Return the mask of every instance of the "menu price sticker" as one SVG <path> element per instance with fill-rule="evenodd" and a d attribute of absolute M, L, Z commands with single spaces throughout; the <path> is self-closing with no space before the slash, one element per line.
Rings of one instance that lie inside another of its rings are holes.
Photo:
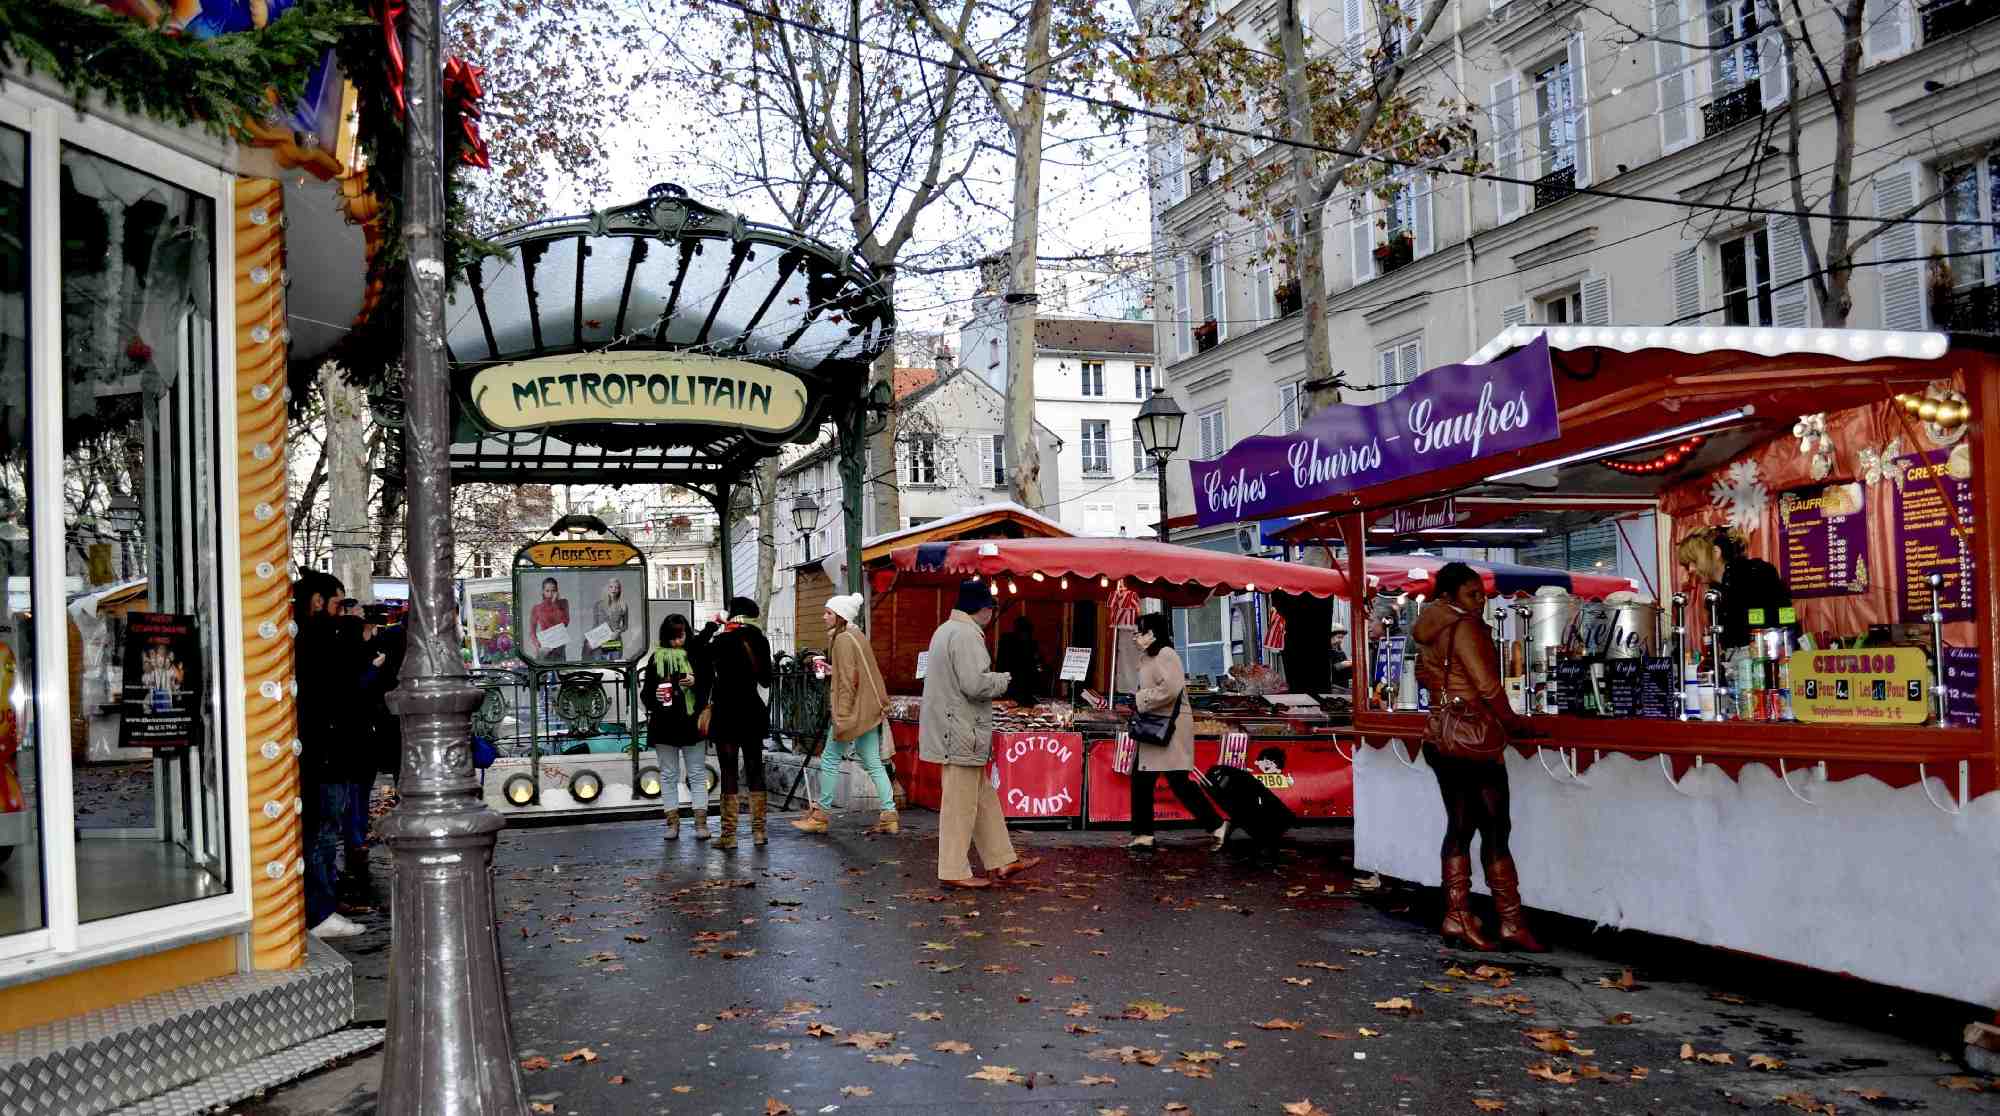
<path fill-rule="evenodd" d="M 1639 658 L 1626 659 L 1610 659 L 1605 662 L 1605 683 L 1604 698 L 1606 715 L 1624 718 L 1641 716 L 1641 699 L 1644 683 L 1644 662 Z"/>
<path fill-rule="evenodd" d="M 1651 718 L 1678 719 L 1683 711 L 1684 700 L 1682 691 L 1678 685 L 1674 659 L 1670 656 L 1647 656 L 1642 661 L 1639 695 L 1639 716 Z"/>
<path fill-rule="evenodd" d="M 1944 683 L 1946 691 L 1947 724 L 1953 727 L 1978 727 L 1981 722 L 1978 700 L 1978 687 L 1981 666 L 1978 648 L 1946 646 L 1944 650 Z"/>
<path fill-rule="evenodd" d="M 1975 524 L 1969 453 L 1961 455 L 1959 449 L 1910 455 L 1893 459 L 1897 478 L 1895 509 L 1896 552 L 1902 573 L 1898 604 L 1899 619 L 1906 623 L 1922 623 L 1931 610 L 1930 573 L 1943 575 L 1940 603 L 1944 621 L 1967 620 L 1974 618 L 1973 546 L 1969 545 Z"/>
<path fill-rule="evenodd" d="M 1081 681 L 1087 678 L 1092 653 L 1090 648 L 1068 647 L 1065 652 L 1060 674 L 1060 681 Z"/>
<path fill-rule="evenodd" d="M 1778 553 L 1784 577 L 1795 599 L 1864 593 L 1868 584 L 1866 519 L 1864 513 L 1864 488 L 1858 482 L 1801 489 L 1782 493 L 1778 500 L 1781 541 Z"/>

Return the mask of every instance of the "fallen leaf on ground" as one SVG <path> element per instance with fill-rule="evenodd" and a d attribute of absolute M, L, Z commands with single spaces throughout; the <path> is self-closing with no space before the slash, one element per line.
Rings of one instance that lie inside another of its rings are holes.
<path fill-rule="evenodd" d="M 1297 967 L 1304 968 L 1338 972 L 1346 971 L 1346 966 L 1322 961 L 1302 961 L 1297 963 Z"/>
<path fill-rule="evenodd" d="M 769 1043 L 753 1044 L 752 1049 L 767 1052 L 775 1052 L 784 1053 L 789 1052 L 792 1045 L 788 1042 L 767 1042 Z"/>
<path fill-rule="evenodd" d="M 782 1009 L 781 1014 L 792 1015 L 810 1014 L 819 1011 L 821 1006 L 809 1001 L 790 1001 Z"/>
<path fill-rule="evenodd" d="M 1081 1024 L 1072 1023 L 1066 1025 L 1065 1029 L 1067 1033 L 1080 1036 L 1100 1033 L 1099 1029 Z"/>
<path fill-rule="evenodd" d="M 774 1098 L 767 1098 L 765 1109 L 765 1116 L 791 1116 L 793 1109 L 787 1104 Z"/>
<path fill-rule="evenodd" d="M 865 1086 L 852 1085 L 842 1087 L 840 1091 L 842 1096 L 849 1097 L 868 1097 L 873 1095 L 872 1088 Z"/>
<path fill-rule="evenodd" d="M 1605 1023 L 1612 1025 L 1630 1025 L 1634 1023 L 1634 1018 L 1632 1014 L 1628 1012 L 1621 1012 L 1612 1015 L 1606 1018 Z"/>
<path fill-rule="evenodd" d="M 1441 993 L 1454 993 L 1456 989 L 1455 985 L 1443 984 L 1426 981 L 1421 986 L 1431 991 Z"/>
<path fill-rule="evenodd" d="M 1064 1014 L 1069 1017 L 1078 1018 L 1087 1017 L 1093 1009 L 1092 1005 L 1086 1002 L 1076 1001 L 1064 1009 Z"/>
<path fill-rule="evenodd" d="M 1325 1110 L 1318 1107 L 1308 1098 L 1300 1101 L 1282 1103 L 1282 1111 L 1289 1116 L 1330 1116 Z"/>
<path fill-rule="evenodd" d="M 1291 977 L 1286 977 L 1282 980 L 1288 984 L 1303 988 L 1311 986 L 1313 982 L 1311 978 Z"/>
<path fill-rule="evenodd" d="M 1021 1076 L 1014 1067 L 994 1064 L 986 1066 L 974 1073 L 965 1076 L 969 1079 L 979 1080 L 992 1083 L 1011 1084 L 1025 1084 L 1027 1079 Z"/>
<path fill-rule="evenodd" d="M 750 949 L 721 951 L 720 957 L 725 960 L 734 960 L 754 958 L 758 952 L 755 948 Z"/>
<path fill-rule="evenodd" d="M 1576 1083 L 1576 1078 L 1574 1073 L 1568 1069 L 1558 1070 L 1549 1062 L 1540 1062 L 1527 1067 L 1527 1071 L 1530 1076 L 1554 1083 L 1567 1085 Z"/>
<path fill-rule="evenodd" d="M 1259 1029 L 1275 1031 L 1279 1030 L 1292 1031 L 1301 1029 L 1301 1024 L 1280 1018 L 1273 1019 L 1253 1024 Z"/>
<path fill-rule="evenodd" d="M 1504 1110 L 1505 1106 L 1503 1101 L 1486 1098 L 1473 1098 L 1472 1103 L 1477 1109 L 1483 1112 L 1496 1112 Z"/>
<path fill-rule="evenodd" d="M 1050 983 L 1057 985 L 1074 985 L 1077 979 L 1073 976 L 1064 974 L 1060 974 L 1050 977 Z"/>
<path fill-rule="evenodd" d="M 1169 1006 L 1157 1001 L 1149 1000 L 1142 1000 L 1129 1003 L 1124 1007 L 1123 1018 L 1154 1022 L 1165 1021 L 1174 1015 L 1183 1013 L 1185 1009 Z"/>
<path fill-rule="evenodd" d="M 894 1032 L 861 1031 L 852 1033 L 837 1041 L 835 1045 L 850 1045 L 863 1050 L 872 1050 L 881 1049 L 889 1045 L 896 1037 Z"/>
<path fill-rule="evenodd" d="M 1836 1107 L 1831 1102 L 1820 1102 L 1817 1098 L 1802 1092 L 1791 1092 L 1778 1095 L 1774 1099 L 1794 1109 L 1823 1116 L 1836 1116 Z"/>
<path fill-rule="evenodd" d="M 841 1029 L 818 1021 L 814 1021 L 808 1025 L 806 1032 L 808 1036 L 816 1038 L 825 1038 L 835 1036 L 842 1033 Z"/>
<path fill-rule="evenodd" d="M 970 1044 L 956 1040 L 948 1040 L 933 1044 L 932 1049 L 938 1052 L 953 1054 L 966 1054 L 972 1052 L 973 1048 Z"/>
<path fill-rule="evenodd" d="M 672 1085 L 671 1091 L 677 1094 L 690 1094 L 694 1092 L 694 1086 L 683 1084 Z"/>
<path fill-rule="evenodd" d="M 893 980 L 879 980 L 870 982 L 868 986 L 872 989 L 879 991 L 883 991 L 896 986 L 897 982 Z"/>
<path fill-rule="evenodd" d="M 1710 992 L 1708 998 L 1718 1002 L 1735 1005 L 1742 1005 L 1747 1002 L 1743 997 L 1728 993 Z"/>
<path fill-rule="evenodd" d="M 1223 1044 L 1225 1048 L 1229 1050 L 1239 1050 L 1247 1048 L 1248 1044 L 1241 1040 L 1228 1040 Z"/>
<path fill-rule="evenodd" d="M 1193 1063 L 1182 1062 L 1173 1064 L 1170 1069 L 1192 1079 L 1208 1080 L 1213 1079 L 1213 1070 L 1207 1066 Z"/>
<path fill-rule="evenodd" d="M 1361 1036 L 1365 1038 L 1379 1037 L 1380 1032 L 1371 1029 L 1366 1027 L 1359 1027 L 1356 1032 Z"/>
<path fill-rule="evenodd" d="M 942 1021 L 945 1015 L 940 1011 L 930 1011 L 928 1012 L 920 1012 L 910 1013 L 909 1018 L 918 1021 Z"/>
<path fill-rule="evenodd" d="M 1572 1054 L 1581 1057 L 1588 1057 L 1594 1055 L 1594 1049 L 1586 1049 L 1575 1046 L 1568 1037 L 1552 1030 L 1539 1029 L 1526 1032 L 1528 1038 L 1540 1050 L 1547 1053 Z"/>
<path fill-rule="evenodd" d="M 1954 1075 L 1938 1079 L 1937 1084 L 1949 1090 L 1956 1091 L 1978 1092 L 1983 1091 L 1987 1088 L 1986 1084 L 1978 1079 L 1962 1075 Z"/>
<path fill-rule="evenodd" d="M 1095 1116 L 1131 1116 L 1129 1109 L 1122 1106 L 1113 1108 L 1111 1107 L 1100 1107 L 1095 1110 Z"/>
<path fill-rule="evenodd" d="M 1724 1052 L 1708 1053 L 1698 1053 L 1690 1043 L 1683 1043 L 1680 1049 L 1680 1060 L 1685 1061 L 1693 1060 L 1709 1064 L 1733 1064 L 1733 1054 Z"/>
<path fill-rule="evenodd" d="M 1865 1101 L 1873 1101 L 1885 1099 L 1887 1095 L 1883 1090 L 1875 1088 L 1859 1088 L 1850 1086 L 1843 1088 L 1842 1092 L 1856 1097 Z"/>
<path fill-rule="evenodd" d="M 1381 951 L 1361 948 L 1349 948 L 1346 953 L 1354 956 L 1365 957 L 1371 957 L 1378 956 Z"/>
<path fill-rule="evenodd" d="M 1630 1079 L 1635 1082 L 1646 1080 L 1650 1074 L 1650 1070 L 1645 1067 L 1633 1067 L 1629 1072 Z"/>
<path fill-rule="evenodd" d="M 536 1056 L 521 1060 L 520 1065 L 524 1071 L 532 1072 L 550 1068 L 552 1064 L 548 1058 L 541 1056 Z"/>
<path fill-rule="evenodd" d="M 529 1107 L 530 1113 L 541 1114 L 552 1114 L 556 1111 L 555 1106 L 551 1103 L 531 1102 Z"/>
<path fill-rule="evenodd" d="M 1748 1059 L 1747 1064 L 1751 1069 L 1776 1070 L 1784 1068 L 1786 1064 L 1783 1060 L 1767 1054 L 1751 1054 Z"/>
<path fill-rule="evenodd" d="M 694 1030 L 698 1033 L 705 1033 L 713 1030 L 713 1025 L 708 1023 L 701 1023 L 694 1026 Z"/>
<path fill-rule="evenodd" d="M 649 941 L 649 936 L 641 934 L 627 934 L 623 936 L 626 941 L 634 943 L 645 943 Z"/>
<path fill-rule="evenodd" d="M 1107 1075 L 1087 1075 L 1074 1083 L 1080 1086 L 1108 1086 L 1117 1084 L 1117 1078 Z"/>
<path fill-rule="evenodd" d="M 1177 1114 L 1191 1112 L 1190 1107 L 1184 1103 L 1180 1102 L 1168 1102 L 1162 1106 L 1162 1112 L 1168 1114 Z"/>
<path fill-rule="evenodd" d="M 1348 1040 L 1351 1036 L 1344 1032 L 1336 1031 L 1322 1031 L 1317 1033 L 1317 1037 L 1324 1039 L 1340 1041 Z"/>
<path fill-rule="evenodd" d="M 627 1083 L 627 1078 L 623 1075 L 614 1075 L 608 1078 L 608 1083 L 614 1085 L 623 1085 Z"/>
<path fill-rule="evenodd" d="M 598 1055 L 588 1047 L 581 1047 L 564 1055 L 562 1059 L 565 1063 L 580 1060 L 587 1064 L 598 1060 Z"/>
<path fill-rule="evenodd" d="M 1631 969 L 1624 969 L 1618 978 L 1602 977 L 1597 982 L 1597 987 L 1623 991 L 1633 991 L 1643 987 L 1636 979 Z"/>
<path fill-rule="evenodd" d="M 892 1054 L 871 1054 L 867 1056 L 868 1061 L 898 1067 L 905 1065 L 916 1060 L 916 1054 L 905 1052 L 899 1052 Z"/>
<path fill-rule="evenodd" d="M 1374 1002 L 1373 1006 L 1378 1010 L 1389 1012 L 1408 1012 L 1414 1010 L 1416 1006 L 1413 1001 L 1405 997 L 1395 997 L 1388 1000 Z"/>
<path fill-rule="evenodd" d="M 1001 975 L 1014 974 L 1021 971 L 1018 966 L 996 963 L 990 963 L 982 966 L 982 972 L 989 974 Z"/>
<path fill-rule="evenodd" d="M 1123 1064 L 1139 1064 L 1156 1067 L 1162 1059 L 1161 1053 L 1156 1050 L 1126 1046 L 1101 1048 L 1090 1052 L 1087 1056 L 1094 1060 L 1115 1060 Z"/>
<path fill-rule="evenodd" d="M 1182 1051 L 1181 1058 L 1185 1061 L 1196 1064 L 1223 1060 L 1223 1055 L 1214 1051 Z"/>

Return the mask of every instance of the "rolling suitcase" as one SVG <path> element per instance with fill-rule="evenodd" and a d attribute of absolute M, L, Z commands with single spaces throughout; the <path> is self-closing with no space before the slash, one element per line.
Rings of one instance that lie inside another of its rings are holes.
<path fill-rule="evenodd" d="M 1274 846 L 1296 820 L 1296 815 L 1250 772 L 1241 768 L 1218 764 L 1208 769 L 1205 776 L 1210 796 L 1234 828 L 1247 832 L 1260 846 Z"/>

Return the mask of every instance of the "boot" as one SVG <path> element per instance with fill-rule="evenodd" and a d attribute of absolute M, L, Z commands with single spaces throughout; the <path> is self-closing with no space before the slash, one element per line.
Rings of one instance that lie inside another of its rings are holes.
<path fill-rule="evenodd" d="M 1500 925 L 1500 938 L 1502 942 L 1523 952 L 1540 953 L 1548 949 L 1529 932 L 1524 918 L 1516 865 L 1510 855 L 1498 857 L 1483 857 L 1486 878 L 1493 896 Z"/>
<path fill-rule="evenodd" d="M 708 824 L 708 815 L 705 806 L 695 813 L 692 824 L 693 835 L 697 841 L 708 841 L 711 835 Z"/>
<path fill-rule="evenodd" d="M 888 809 L 881 812 L 877 823 L 867 828 L 865 834 L 895 835 L 899 833 L 899 816 L 896 809 Z"/>
<path fill-rule="evenodd" d="M 1443 858 L 1441 866 L 1445 910 L 1440 931 L 1446 943 L 1460 945 L 1474 950 L 1489 951 L 1497 949 L 1497 944 L 1485 936 L 1477 919 L 1470 909 L 1471 881 L 1471 858 L 1467 853 Z M 1494 878 L 1489 867 L 1488 879 L 1491 884 Z"/>
<path fill-rule="evenodd" d="M 737 795 L 737 816 L 739 820 L 738 831 L 750 825 L 750 818 L 749 795 L 746 791 Z"/>
<path fill-rule="evenodd" d="M 754 845 L 761 846 L 767 844 L 768 838 L 766 823 L 767 796 L 766 792 L 751 792 L 749 796 L 751 821 Z"/>
<path fill-rule="evenodd" d="M 678 840 L 682 824 L 678 806 L 673 806 L 668 808 L 666 816 L 667 820 L 666 835 L 666 840 Z"/>
<path fill-rule="evenodd" d="M 812 833 L 827 833 L 830 828 L 830 817 L 815 805 L 809 811 L 807 815 L 792 822 L 793 827 L 803 832 Z"/>
<path fill-rule="evenodd" d="M 716 843 L 718 848 L 731 849 L 736 848 L 738 808 L 738 796 L 731 794 L 724 794 L 720 801 L 719 831 Z"/>

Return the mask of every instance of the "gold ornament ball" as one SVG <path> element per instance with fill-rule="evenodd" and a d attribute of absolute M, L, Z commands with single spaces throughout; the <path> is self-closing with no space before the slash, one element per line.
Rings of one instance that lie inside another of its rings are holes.
<path fill-rule="evenodd" d="M 1919 406 L 1917 413 L 1922 420 L 1928 423 L 1936 421 L 1939 411 L 1939 401 L 1927 398 L 1923 400 Z"/>
<path fill-rule="evenodd" d="M 1904 394 L 1896 397 L 1907 412 L 1913 415 L 1917 414 L 1923 402 L 1921 397 L 1911 394 Z"/>
<path fill-rule="evenodd" d="M 1947 400 L 1940 404 L 1935 422 L 1943 429 L 1953 429 L 1964 423 L 1969 417 L 1969 407 L 1964 403 Z"/>

